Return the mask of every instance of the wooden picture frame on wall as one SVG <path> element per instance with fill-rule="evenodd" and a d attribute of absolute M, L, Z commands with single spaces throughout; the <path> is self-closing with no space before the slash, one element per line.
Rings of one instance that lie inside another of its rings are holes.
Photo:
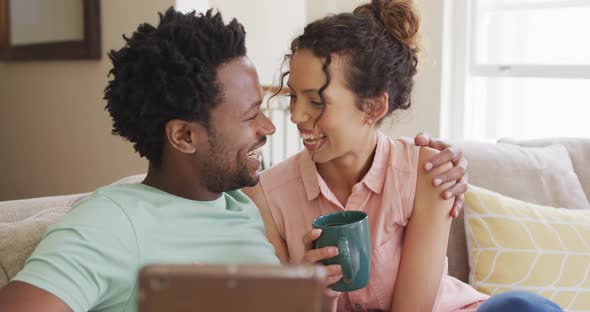
<path fill-rule="evenodd" d="M 100 0 L 75 0 L 82 2 L 82 25 L 83 29 L 79 30 L 83 36 L 80 40 L 63 40 L 52 42 L 45 42 L 26 44 L 11 44 L 11 15 L 10 5 L 12 1 L 20 1 L 18 0 L 0 0 L 0 61 L 24 61 L 47 60 L 59 60 L 100 59 L 101 55 L 100 7 Z M 37 14 L 43 14 L 42 11 Z"/>

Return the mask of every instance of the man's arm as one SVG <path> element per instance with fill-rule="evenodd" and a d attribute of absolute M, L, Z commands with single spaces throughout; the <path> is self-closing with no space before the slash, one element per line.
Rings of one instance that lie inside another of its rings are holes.
<path fill-rule="evenodd" d="M 15 281 L 11 281 L 7 286 L 0 290 L 0 311 L 23 312 L 42 312 L 70 312 L 72 311 L 69 306 L 60 299 L 52 294 L 42 289 L 23 282 Z"/>
<path fill-rule="evenodd" d="M 455 197 L 454 203 L 450 213 L 453 218 L 457 217 L 463 208 L 464 202 L 464 194 L 467 190 L 468 179 L 467 168 L 468 163 L 461 149 L 450 145 L 439 139 L 434 139 L 425 133 L 420 133 L 414 138 L 414 142 L 417 146 L 428 147 L 441 152 L 432 157 L 421 167 L 428 172 L 440 166 L 451 162 L 453 166 L 447 170 L 432 177 L 432 185 L 436 187 L 444 183 L 456 181 L 458 183 L 451 183 L 449 188 L 442 193 L 443 199 L 449 199 Z"/>

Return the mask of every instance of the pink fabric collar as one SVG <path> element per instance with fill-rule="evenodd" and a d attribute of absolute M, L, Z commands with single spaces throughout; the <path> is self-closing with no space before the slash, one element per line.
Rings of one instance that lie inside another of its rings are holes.
<path fill-rule="evenodd" d="M 371 167 L 360 183 L 366 185 L 368 189 L 377 194 L 381 194 L 384 185 L 390 152 L 387 135 L 386 137 L 381 131 L 376 131 L 377 140 L 376 151 Z M 299 159 L 299 164 L 301 175 L 308 200 L 312 200 L 318 197 L 320 193 L 330 201 L 338 202 L 336 198 L 318 172 L 309 152 L 304 152 Z"/>

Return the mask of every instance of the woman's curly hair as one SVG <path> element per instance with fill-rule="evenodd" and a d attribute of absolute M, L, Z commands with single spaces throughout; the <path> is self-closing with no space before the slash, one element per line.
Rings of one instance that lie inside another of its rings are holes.
<path fill-rule="evenodd" d="M 364 99 L 369 99 L 385 92 L 389 94 L 389 105 L 387 115 L 398 109 L 408 109 L 411 105 L 411 94 L 417 69 L 419 48 L 418 37 L 420 18 L 412 0 L 374 0 L 358 7 L 351 13 L 331 15 L 308 24 L 305 28 L 303 34 L 293 40 L 291 44 L 291 54 L 285 56 L 288 61 L 297 50 L 307 50 L 324 59 L 323 69 L 327 81 L 319 90 L 320 96 L 325 103 L 323 92 L 328 86 L 331 80 L 329 67 L 334 54 L 343 56 L 346 62 L 345 81 L 348 87 L 357 97 L 357 107 L 363 111 Z M 290 73 L 286 71 L 281 78 L 280 86 L 282 89 L 284 77 Z M 323 110 L 316 122 L 323 115 Z"/>
<path fill-rule="evenodd" d="M 184 14 L 170 8 L 163 14 L 159 13 L 160 20 L 157 28 L 147 23 L 140 25 L 130 38 L 123 36 L 126 43 L 124 47 L 117 51 L 111 50 L 108 54 L 114 66 L 109 73 L 112 78 L 106 87 L 104 97 L 107 103 L 105 108 L 113 119 L 113 134 L 119 135 L 132 143 L 136 151 L 156 166 L 160 165 L 165 136 L 164 132 L 165 124 L 172 119 L 200 122 L 208 128 L 209 112 L 219 102 L 222 91 L 216 80 L 217 68 L 224 63 L 238 57 L 246 56 L 245 31 L 242 25 L 234 18 L 228 25 L 224 24 L 221 14 L 210 10 L 203 14 L 188 13 Z"/>

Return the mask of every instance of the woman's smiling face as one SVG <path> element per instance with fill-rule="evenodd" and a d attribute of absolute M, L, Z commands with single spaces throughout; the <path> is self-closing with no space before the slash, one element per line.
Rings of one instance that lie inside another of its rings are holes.
<path fill-rule="evenodd" d="M 367 116 L 357 105 L 358 98 L 347 86 L 345 80 L 346 58 L 339 55 L 332 55 L 329 67 L 330 83 L 323 93 L 324 103 L 318 91 L 325 85 L 327 77 L 322 68 L 325 60 L 304 49 L 296 51 L 291 58 L 288 85 L 290 92 L 290 103 L 291 121 L 297 125 L 305 147 L 310 152 L 315 154 L 313 158 L 316 163 L 324 163 L 341 157 L 365 147 L 374 130 L 373 126 L 367 125 Z"/>

